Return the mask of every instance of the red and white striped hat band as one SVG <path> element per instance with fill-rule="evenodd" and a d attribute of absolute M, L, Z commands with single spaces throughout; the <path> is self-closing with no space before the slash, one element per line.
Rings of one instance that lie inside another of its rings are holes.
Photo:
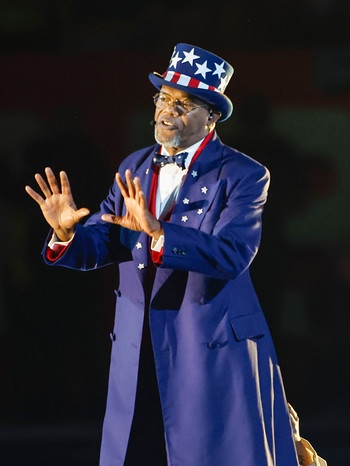
<path fill-rule="evenodd" d="M 202 89 L 218 92 L 220 93 L 220 90 L 214 87 L 192 77 L 173 71 L 166 71 L 162 76 L 164 80 L 169 82 L 178 84 L 187 87 L 193 88 Z"/>

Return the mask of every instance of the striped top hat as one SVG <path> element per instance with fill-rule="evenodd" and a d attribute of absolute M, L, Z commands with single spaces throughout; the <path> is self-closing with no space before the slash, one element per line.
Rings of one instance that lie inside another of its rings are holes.
<path fill-rule="evenodd" d="M 227 62 L 218 56 L 199 47 L 183 43 L 175 45 L 174 50 L 167 69 L 162 75 L 156 72 L 150 73 L 149 78 L 152 84 L 159 90 L 163 85 L 184 91 L 198 98 L 211 105 L 222 114 L 219 121 L 224 121 L 229 118 L 233 110 L 233 105 L 230 99 L 224 94 L 226 87 L 232 76 L 234 71 L 233 67 Z"/>

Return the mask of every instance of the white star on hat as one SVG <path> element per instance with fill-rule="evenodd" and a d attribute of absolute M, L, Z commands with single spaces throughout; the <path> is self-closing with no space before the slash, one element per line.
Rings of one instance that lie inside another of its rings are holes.
<path fill-rule="evenodd" d="M 222 62 L 221 64 L 214 63 L 214 64 L 216 68 L 214 72 L 213 71 L 213 75 L 218 75 L 218 76 L 220 79 L 222 75 L 225 74 L 224 64 L 226 63 Z"/>
<path fill-rule="evenodd" d="M 224 78 L 221 78 L 221 81 L 219 86 L 218 89 L 223 91 L 226 87 L 229 80 L 229 76 L 225 76 Z"/>
<path fill-rule="evenodd" d="M 202 75 L 205 80 L 206 78 L 206 73 L 213 70 L 207 67 L 207 60 L 202 64 L 198 64 L 196 63 L 197 68 L 198 68 L 196 72 L 195 71 L 195 75 L 200 74 Z"/>
<path fill-rule="evenodd" d="M 194 52 L 194 48 L 191 48 L 193 49 L 189 52 L 184 51 L 185 58 L 183 59 L 183 63 L 188 62 L 189 62 L 192 67 L 193 65 L 193 61 L 198 58 L 200 58 L 200 56 L 195 55 Z"/>
<path fill-rule="evenodd" d="M 176 52 L 176 54 L 172 56 L 170 66 L 169 64 L 169 68 L 172 67 L 174 67 L 176 70 L 177 63 L 182 60 L 181 59 L 179 56 L 179 52 Z"/>

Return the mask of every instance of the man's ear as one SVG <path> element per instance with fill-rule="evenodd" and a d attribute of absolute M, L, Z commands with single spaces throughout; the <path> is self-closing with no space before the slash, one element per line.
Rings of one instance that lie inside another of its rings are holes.
<path fill-rule="evenodd" d="M 211 125 L 217 122 L 221 116 L 221 113 L 219 112 L 215 112 L 212 110 L 210 110 L 209 113 L 208 121 L 209 125 Z"/>

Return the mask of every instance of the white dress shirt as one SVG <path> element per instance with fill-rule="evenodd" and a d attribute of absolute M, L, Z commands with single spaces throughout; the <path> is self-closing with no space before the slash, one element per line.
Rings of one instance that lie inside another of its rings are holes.
<path fill-rule="evenodd" d="M 164 218 L 176 201 L 184 179 L 188 172 L 188 168 L 191 162 L 193 157 L 203 140 L 202 139 L 185 150 L 188 154 L 185 160 L 185 169 L 183 169 L 174 163 L 175 164 L 167 164 L 160 168 L 158 179 L 158 184 L 156 202 L 156 217 L 160 219 Z M 161 154 L 167 156 L 170 154 L 166 150 L 163 145 L 161 148 Z"/>

